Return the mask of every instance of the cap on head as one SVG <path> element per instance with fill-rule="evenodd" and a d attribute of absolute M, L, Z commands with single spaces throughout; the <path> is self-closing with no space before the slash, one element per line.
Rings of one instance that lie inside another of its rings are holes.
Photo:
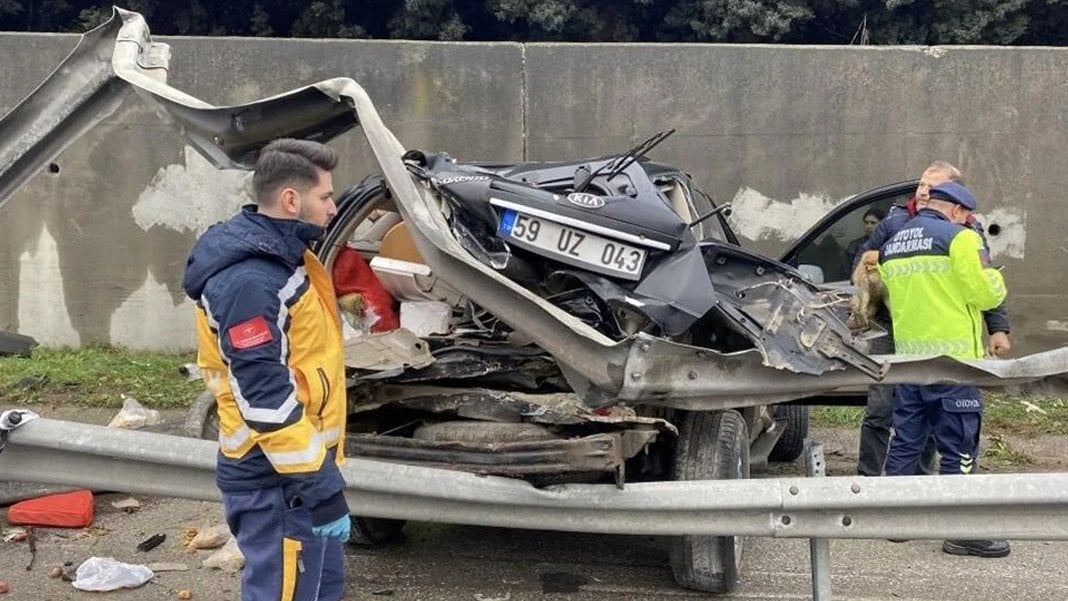
<path fill-rule="evenodd" d="M 977 207 L 977 202 L 973 194 L 964 186 L 959 183 L 953 181 L 949 181 L 930 187 L 930 198 L 943 200 L 957 204 L 969 210 L 974 211 Z"/>

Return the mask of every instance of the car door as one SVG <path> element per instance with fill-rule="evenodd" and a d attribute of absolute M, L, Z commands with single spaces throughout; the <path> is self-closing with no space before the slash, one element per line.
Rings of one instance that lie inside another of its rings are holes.
<path fill-rule="evenodd" d="M 892 204 L 904 204 L 915 191 L 918 181 L 911 180 L 881 187 L 855 195 L 836 207 L 812 227 L 783 254 L 780 260 L 798 268 L 817 283 L 833 285 L 838 284 L 847 285 L 851 275 L 853 261 L 852 250 L 864 240 L 864 218 L 870 209 L 879 209 L 884 216 Z"/>

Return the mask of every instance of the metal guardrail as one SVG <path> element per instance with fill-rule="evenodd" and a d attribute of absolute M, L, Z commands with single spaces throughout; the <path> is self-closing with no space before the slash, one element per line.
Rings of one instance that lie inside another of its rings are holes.
<path fill-rule="evenodd" d="M 354 515 L 474 525 L 583 532 L 652 535 L 710 534 L 802 538 L 988 538 L 1068 540 L 1068 473 L 943 477 L 931 476 L 883 478 L 842 477 L 636 483 L 619 490 L 613 485 L 564 485 L 539 489 L 519 480 L 350 458 L 342 470 L 348 484 L 347 497 Z M 0 458 L 0 480 L 23 481 L 204 500 L 218 500 L 214 472 L 217 444 L 207 441 L 38 418 L 12 431 Z"/>

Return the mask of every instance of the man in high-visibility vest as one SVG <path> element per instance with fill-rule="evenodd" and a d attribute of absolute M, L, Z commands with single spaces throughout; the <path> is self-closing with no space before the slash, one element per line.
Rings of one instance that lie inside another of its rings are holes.
<path fill-rule="evenodd" d="M 1001 305 L 1007 293 L 1001 272 L 990 266 L 989 255 L 979 234 L 965 225 L 978 202 L 965 186 L 951 181 L 932 186 L 928 204 L 880 249 L 880 273 L 887 287 L 897 353 L 917 355 L 943 355 L 976 360 L 984 357 L 983 322 L 981 312 Z M 893 417 L 894 434 L 885 466 L 886 475 L 913 475 L 929 432 L 933 432 L 941 455 L 940 474 L 970 474 L 976 470 L 982 407 L 980 391 L 972 386 L 940 385 L 901 385 L 894 388 Z M 1007 541 L 944 541 L 943 550 L 950 554 L 1002 557 L 1011 552 Z"/>

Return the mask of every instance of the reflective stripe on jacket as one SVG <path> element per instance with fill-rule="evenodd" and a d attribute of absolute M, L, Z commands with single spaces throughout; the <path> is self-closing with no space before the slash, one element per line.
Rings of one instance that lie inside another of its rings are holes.
<path fill-rule="evenodd" d="M 343 461 L 342 442 L 347 410 L 341 324 L 331 280 L 318 259 L 308 250 L 308 243 L 322 229 L 302 222 L 268 218 L 247 206 L 239 215 L 208 230 L 198 242 L 188 260 L 185 287 L 190 297 L 197 301 L 198 364 L 218 402 L 220 451 L 217 480 L 223 491 L 247 490 L 282 483 L 313 508 L 340 494 L 344 484 L 336 464 Z"/>
<path fill-rule="evenodd" d="M 938 211 L 924 209 L 906 224 L 882 247 L 880 254 L 880 272 L 888 290 L 894 337 L 898 354 L 947 355 L 962 358 L 982 358 L 984 354 L 982 312 L 998 306 L 1004 299 L 1007 293 L 1001 273 L 989 267 L 988 254 L 978 233 L 966 227 L 952 223 Z"/>

